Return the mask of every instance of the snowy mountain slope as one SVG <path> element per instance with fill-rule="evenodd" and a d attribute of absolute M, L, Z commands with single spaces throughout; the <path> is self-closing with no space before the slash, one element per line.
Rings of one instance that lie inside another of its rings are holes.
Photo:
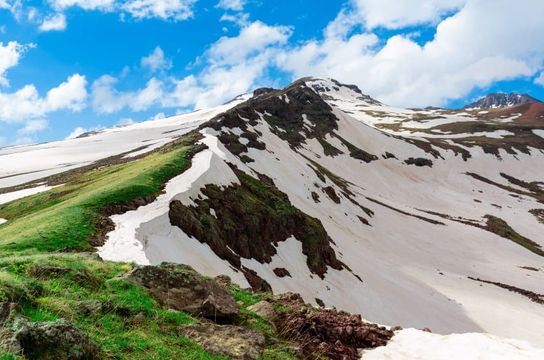
<path fill-rule="evenodd" d="M 119 156 L 127 158 L 139 156 L 158 148 L 178 137 L 198 127 L 199 125 L 243 101 L 246 97 L 242 96 L 226 104 L 215 108 L 196 111 L 192 113 L 120 127 L 105 129 L 89 135 L 67 140 L 28 146 L 19 146 L 0 149 L 0 189 L 16 186 L 87 165 L 102 159 L 115 156 Z"/>
<path fill-rule="evenodd" d="M 544 124 L 530 107 L 498 112 L 431 109 L 394 109 L 361 94 L 358 90 L 327 79 L 302 79 L 283 90 L 263 89 L 249 99 L 214 110 L 209 116 L 191 117 L 193 122 L 178 134 L 198 128 L 208 148 L 194 156 L 191 169 L 169 181 L 163 194 L 153 202 L 111 218 L 116 227 L 98 253 L 105 259 L 157 264 L 163 261 L 183 262 L 208 275 L 228 274 L 240 285 L 301 293 L 306 301 L 362 313 L 366 319 L 384 324 L 431 329 L 438 333 L 482 332 L 529 341 L 544 346 L 541 325 L 544 321 L 544 260 L 542 231 L 544 207 L 544 139 L 541 135 Z M 163 132 L 177 129 L 184 122 L 176 118 L 157 121 L 155 145 L 171 138 Z M 108 150 L 108 156 L 136 150 L 145 136 L 126 130 L 136 139 L 123 150 Z M 77 140 L 97 149 L 107 132 Z M 5 187 L 22 183 L 29 174 L 6 178 Z M 17 148 L 17 156 L 31 158 L 25 148 Z M 107 155 L 96 154 L 77 163 L 82 164 Z M 47 171 L 33 167 L 24 172 L 39 170 L 40 178 Z M 60 159 L 50 156 L 58 171 Z M 12 168 L 7 176 L 23 172 Z M 72 140 L 59 143 L 66 148 Z M 122 143 L 123 135 L 114 140 Z"/>

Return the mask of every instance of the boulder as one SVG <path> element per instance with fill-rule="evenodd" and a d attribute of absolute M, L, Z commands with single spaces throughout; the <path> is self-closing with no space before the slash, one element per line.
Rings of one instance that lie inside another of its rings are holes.
<path fill-rule="evenodd" d="M 158 266 L 145 266 L 137 267 L 126 277 L 127 281 L 146 288 L 151 296 L 163 307 L 180 311 L 184 311 L 196 316 L 200 316 L 212 319 L 229 317 L 238 315 L 239 311 L 237 303 L 227 289 L 213 280 L 202 276 L 188 266 L 168 263 L 164 263 Z"/>
<path fill-rule="evenodd" d="M 18 317 L 8 326 L 3 328 L 0 332 L 0 345 L 2 350 L 13 353 L 23 353 L 26 359 L 45 360 L 90 360 L 103 358 L 103 355 L 98 344 L 91 340 L 86 334 L 71 323 L 64 320 L 53 321 L 49 322 L 30 322 L 22 317 Z"/>
<path fill-rule="evenodd" d="M 266 301 L 262 301 L 258 303 L 248 307 L 247 309 L 255 313 L 263 318 L 270 320 L 274 318 L 276 315 L 276 313 L 273 306 L 270 302 Z"/>
<path fill-rule="evenodd" d="M 264 335 L 254 330 L 237 326 L 209 324 L 197 324 L 180 327 L 180 334 L 188 337 L 192 339 L 197 343 L 207 352 L 218 355 L 221 355 L 233 360 L 256 360 L 261 356 L 266 343 Z"/>

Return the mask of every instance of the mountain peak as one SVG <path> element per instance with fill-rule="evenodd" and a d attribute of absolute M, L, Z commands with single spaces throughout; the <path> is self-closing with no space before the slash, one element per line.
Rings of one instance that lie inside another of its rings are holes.
<path fill-rule="evenodd" d="M 527 94 L 511 93 L 493 93 L 487 95 L 472 103 L 465 106 L 464 109 L 490 109 L 495 108 L 508 107 L 525 104 L 536 103 L 540 103 L 541 101 L 532 97 Z"/>

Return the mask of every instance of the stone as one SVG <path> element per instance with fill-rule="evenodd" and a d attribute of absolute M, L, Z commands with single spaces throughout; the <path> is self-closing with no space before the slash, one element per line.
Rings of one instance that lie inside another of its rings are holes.
<path fill-rule="evenodd" d="M 98 344 L 93 341 L 82 331 L 74 325 L 66 320 L 62 320 L 46 322 L 31 322 L 21 317 L 14 320 L 12 324 L 8 327 L 4 327 L 0 332 L 0 346 L 5 351 L 24 354 L 25 358 L 36 360 L 86 360 L 103 359 L 103 354 Z"/>
<path fill-rule="evenodd" d="M 255 313 L 263 318 L 270 320 L 274 318 L 276 315 L 276 313 L 273 306 L 270 302 L 266 301 L 262 301 L 258 303 L 251 306 L 247 307 L 247 309 Z"/>
<path fill-rule="evenodd" d="M 225 356 L 233 360 L 256 360 L 262 355 L 266 342 L 264 335 L 257 331 L 247 328 L 229 325 L 203 324 L 196 324 L 184 326 L 180 328 L 180 333 L 192 339 L 200 345 L 205 351 L 213 354 Z"/>
<path fill-rule="evenodd" d="M 232 295 L 222 286 L 215 281 L 204 277 L 188 266 L 168 263 L 164 263 L 158 266 L 142 266 L 134 268 L 132 272 L 127 275 L 126 280 L 134 284 L 145 287 L 150 295 L 163 307 L 179 311 L 184 311 L 193 315 L 212 319 L 232 317 L 239 314 L 239 308 Z"/>
<path fill-rule="evenodd" d="M 15 316 L 16 316 L 21 313 L 21 308 L 18 304 L 14 303 L 6 302 L 0 302 L 0 326 L 2 326 L 7 323 L 13 320 Z"/>

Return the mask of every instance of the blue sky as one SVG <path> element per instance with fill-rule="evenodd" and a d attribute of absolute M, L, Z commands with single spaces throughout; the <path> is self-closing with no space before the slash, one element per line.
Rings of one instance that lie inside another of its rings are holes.
<path fill-rule="evenodd" d="M 0 146 L 63 139 L 74 132 L 115 125 L 212 106 L 259 86 L 282 86 L 299 77 L 309 75 L 334 77 L 343 82 L 355 83 L 366 93 L 389 104 L 401 106 L 437 106 L 458 107 L 488 92 L 525 92 L 544 100 L 544 24 L 538 15 L 544 13 L 544 2 L 537 0 L 522 0 L 515 8 L 507 0 L 497 0 L 490 9 L 485 0 L 276 0 L 54 0 L 38 1 L 0 0 Z"/>

